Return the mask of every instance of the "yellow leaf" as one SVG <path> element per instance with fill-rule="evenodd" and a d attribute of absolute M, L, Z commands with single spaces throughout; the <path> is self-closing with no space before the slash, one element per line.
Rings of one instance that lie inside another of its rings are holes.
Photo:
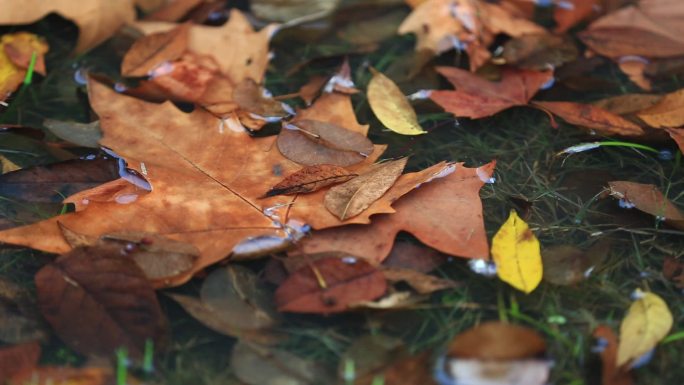
<path fill-rule="evenodd" d="M 374 113 L 378 118 L 386 127 L 395 132 L 404 135 L 416 135 L 426 133 L 418 123 L 416 113 L 405 96 L 393 81 L 381 73 L 371 68 L 373 75 L 367 90 L 369 104 Z"/>
<path fill-rule="evenodd" d="M 0 175 L 3 174 L 21 169 L 21 167 L 17 165 L 13 162 L 4 156 L 0 154 Z"/>
<path fill-rule="evenodd" d="M 5 100 L 10 93 L 16 90 L 23 81 L 33 53 L 37 54 L 34 71 L 45 75 L 45 67 L 43 55 L 48 51 L 47 43 L 41 38 L 36 35 L 25 32 L 17 32 L 19 33 L 7 34 L 0 37 L 0 101 Z"/>
<path fill-rule="evenodd" d="M 497 267 L 497 274 L 501 280 L 526 293 L 532 292 L 541 281 L 543 272 L 539 241 L 531 231 L 526 223 L 512 210 L 508 219 L 501 227 L 492 240 L 491 254 Z"/>
<path fill-rule="evenodd" d="M 634 359 L 638 358 L 654 348 L 657 343 L 667 335 L 671 328 L 673 323 L 673 317 L 665 302 L 658 295 L 648 292 L 644 292 L 637 290 L 636 294 L 639 298 L 633 302 L 621 324 L 620 331 L 620 338 L 617 356 L 617 366 L 619 367 Z"/>

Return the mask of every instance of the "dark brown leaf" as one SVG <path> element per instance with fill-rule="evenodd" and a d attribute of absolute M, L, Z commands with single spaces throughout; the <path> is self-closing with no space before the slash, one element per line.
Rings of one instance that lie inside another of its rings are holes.
<path fill-rule="evenodd" d="M 313 192 L 331 185 L 345 182 L 357 176 L 357 174 L 352 173 L 342 167 L 334 165 L 320 164 L 321 165 L 307 166 L 288 176 L 269 190 L 263 197 L 269 197 L 279 195 L 289 195 Z"/>
<path fill-rule="evenodd" d="M 403 241 L 399 241 L 394 244 L 390 253 L 382 263 L 384 267 L 409 269 L 424 273 L 428 273 L 447 261 L 448 256 L 439 252 L 434 249 L 411 242 Z"/>
<path fill-rule="evenodd" d="M 382 271 L 386 279 L 391 282 L 397 282 L 401 281 L 405 282 L 420 294 L 428 294 L 433 292 L 450 288 L 455 288 L 461 286 L 458 282 L 448 279 L 441 278 L 423 273 L 414 270 L 398 268 L 383 268 Z"/>
<path fill-rule="evenodd" d="M 36 342 L 0 348 L 0 383 L 4 383 L 17 373 L 33 368 L 37 365 L 41 351 L 40 345 Z"/>
<path fill-rule="evenodd" d="M 543 34 L 525 35 L 512 39 L 505 43 L 503 53 L 503 57 L 506 63 L 519 68 L 531 70 L 545 70 L 558 67 L 567 62 L 574 60 L 578 54 L 578 50 L 574 43 L 570 38 L 545 33 Z"/>
<path fill-rule="evenodd" d="M 190 24 L 182 24 L 170 31 L 154 33 L 142 37 L 134 43 L 124 57 L 121 66 L 121 72 L 123 76 L 132 77 L 139 77 L 146 76 L 155 68 L 167 62 L 173 61 L 179 58 L 187 48 L 190 28 Z"/>
<path fill-rule="evenodd" d="M 533 102 L 532 104 L 559 116 L 569 123 L 576 125 L 593 129 L 603 134 L 608 135 L 639 136 L 644 134 L 643 129 L 634 123 L 606 110 L 592 105 L 570 102 L 548 102 Z"/>

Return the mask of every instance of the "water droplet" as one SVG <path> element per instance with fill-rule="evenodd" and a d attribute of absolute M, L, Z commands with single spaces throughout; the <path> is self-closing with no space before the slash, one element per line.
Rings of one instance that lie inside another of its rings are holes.
<path fill-rule="evenodd" d="M 670 160 L 674 159 L 674 156 L 672 151 L 665 149 L 664 150 L 660 150 L 658 153 L 658 158 L 661 160 Z"/>
<path fill-rule="evenodd" d="M 116 84 L 115 82 L 114 89 L 115 91 L 121 93 L 125 92 L 127 89 L 127 88 L 123 83 L 117 82 Z"/>
<path fill-rule="evenodd" d="M 357 258 L 355 257 L 350 256 L 346 256 L 342 258 L 341 259 L 343 263 L 352 265 L 357 263 Z"/>
<path fill-rule="evenodd" d="M 76 83 L 80 85 L 87 85 L 88 79 L 88 74 L 89 70 L 88 69 L 84 67 L 80 67 L 74 72 L 74 76 L 73 78 Z"/>
<path fill-rule="evenodd" d="M 173 63 L 166 61 L 151 69 L 148 73 L 148 76 L 152 79 L 166 75 L 170 74 L 174 71 L 175 67 L 174 67 Z"/>
<path fill-rule="evenodd" d="M 597 338 L 596 343 L 595 345 L 591 347 L 591 352 L 598 354 L 602 353 L 607 347 L 608 345 L 608 340 L 602 337 L 598 337 L 600 338 Z"/>
<path fill-rule="evenodd" d="M 635 207 L 635 204 L 634 204 L 626 199 L 624 198 L 620 199 L 619 198 L 618 203 L 619 207 L 627 209 L 630 209 Z"/>
<path fill-rule="evenodd" d="M 137 200 L 138 196 L 137 194 L 123 194 L 115 197 L 115 202 L 121 204 L 129 204 Z"/>
<path fill-rule="evenodd" d="M 555 78 L 553 77 L 546 82 L 539 88 L 542 90 L 546 90 L 551 88 L 555 83 Z"/>
<path fill-rule="evenodd" d="M 496 275 L 496 266 L 493 262 L 482 259 L 472 259 L 468 261 L 470 269 L 474 272 L 488 277 Z"/>

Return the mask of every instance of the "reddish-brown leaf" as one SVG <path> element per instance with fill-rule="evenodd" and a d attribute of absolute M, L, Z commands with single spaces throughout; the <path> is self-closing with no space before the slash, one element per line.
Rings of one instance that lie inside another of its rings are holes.
<path fill-rule="evenodd" d="M 167 62 L 173 61 L 179 58 L 187 48 L 190 28 L 190 24 L 182 24 L 177 27 L 168 31 L 155 33 L 142 37 L 135 42 L 127 52 L 124 57 L 121 66 L 121 72 L 123 76 L 134 77 L 139 77 L 146 76 L 155 68 Z"/>
<path fill-rule="evenodd" d="M 398 282 L 402 281 L 409 285 L 419 294 L 428 294 L 433 292 L 450 288 L 455 288 L 461 285 L 457 282 L 449 279 L 441 278 L 423 273 L 414 270 L 402 268 L 391 268 L 388 267 L 381 269 L 386 279 L 391 282 Z"/>
<path fill-rule="evenodd" d="M 509 69 L 503 70 L 501 82 L 491 82 L 469 72 L 455 67 L 437 67 L 438 72 L 447 78 L 455 87 L 456 91 L 434 90 L 429 97 L 447 111 L 452 113 L 458 117 L 467 117 L 475 119 L 489 116 L 511 107 L 516 106 L 526 105 L 542 86 L 553 78 L 552 71 L 537 71 Z"/>
<path fill-rule="evenodd" d="M 495 360 L 509 360 L 531 358 L 543 353 L 546 349 L 545 340 L 535 331 L 525 327 L 501 322 L 491 321 L 472 328 L 456 336 L 448 346 L 448 355 L 453 358 L 466 359 Z"/>
<path fill-rule="evenodd" d="M 556 23 L 555 31 L 559 33 L 564 33 L 575 25 L 584 20 L 589 18 L 596 13 L 596 10 L 599 5 L 599 0 L 566 0 L 563 7 L 556 2 L 553 17 Z"/>
<path fill-rule="evenodd" d="M 618 343 L 617 338 L 613 331 L 608 326 L 600 325 L 593 331 L 593 336 L 598 339 L 602 340 L 601 345 L 604 349 L 600 352 L 602 364 L 602 385 L 631 385 L 634 383 L 632 373 L 621 368 L 617 368 L 617 351 Z"/>
<path fill-rule="evenodd" d="M 264 96 L 262 88 L 251 78 L 247 78 L 235 86 L 232 96 L 233 101 L 243 110 L 256 115 L 260 118 L 277 117 L 283 117 L 289 115 L 284 109 L 282 103 L 273 99 Z"/>
<path fill-rule="evenodd" d="M 320 164 L 321 165 L 307 166 L 283 179 L 283 180 L 271 188 L 263 197 L 269 197 L 279 195 L 288 195 L 313 192 L 325 187 L 335 184 L 345 182 L 358 175 L 350 172 L 344 168 L 336 165 Z"/>
<path fill-rule="evenodd" d="M 665 128 L 665 129 L 673 140 L 675 141 L 678 146 L 680 150 L 680 151 L 684 153 L 684 127 L 679 127 L 681 128 Z"/>
<path fill-rule="evenodd" d="M 684 214 L 678 207 L 665 197 L 659 189 L 655 185 L 638 183 L 626 181 L 613 181 L 608 183 L 610 190 L 610 195 L 625 202 L 642 211 L 652 215 L 659 219 L 679 228 L 684 228 Z"/>
<path fill-rule="evenodd" d="M 428 273 L 447 261 L 448 256 L 433 249 L 413 242 L 403 241 L 399 241 L 394 244 L 390 253 L 381 265 L 388 267 L 409 269 L 424 273 Z"/>
<path fill-rule="evenodd" d="M 90 355 L 109 356 L 119 347 L 125 347 L 132 356 L 137 357 L 141 355 L 145 341 L 150 338 L 155 342 L 155 346 L 160 346 L 166 331 L 166 321 L 157 300 L 154 290 L 142 271 L 132 260 L 121 256 L 119 248 L 111 248 L 107 251 L 100 249 L 94 255 L 94 248 L 82 247 L 60 257 L 40 270 L 35 277 L 40 310 L 62 340 L 73 349 L 82 354 Z"/>
<path fill-rule="evenodd" d="M 17 373 L 33 368 L 37 365 L 41 351 L 40 345 L 36 342 L 22 344 L 0 348 L 0 383 L 4 383 Z"/>
<path fill-rule="evenodd" d="M 325 258 L 314 261 L 294 273 L 284 281 L 275 293 L 275 300 L 279 311 L 329 314 L 348 310 L 348 306 L 358 302 L 376 299 L 385 293 L 387 286 L 384 274 L 363 260 L 354 258 Z"/>
<path fill-rule="evenodd" d="M 664 259 L 662 271 L 664 277 L 669 280 L 675 283 L 678 288 L 684 289 L 684 262 L 682 259 L 678 259 L 674 257 L 669 256 Z"/>
<path fill-rule="evenodd" d="M 608 135 L 639 136 L 644 134 L 643 129 L 636 124 L 606 110 L 592 105 L 570 102 L 533 102 L 532 104 L 559 116 L 569 123 L 593 129 L 603 134 Z"/>

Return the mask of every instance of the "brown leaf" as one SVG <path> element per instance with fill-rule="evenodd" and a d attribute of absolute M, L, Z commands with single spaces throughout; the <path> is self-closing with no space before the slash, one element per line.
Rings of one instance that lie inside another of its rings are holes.
<path fill-rule="evenodd" d="M 542 249 L 543 267 L 543 279 L 548 282 L 558 285 L 570 285 L 575 284 L 581 281 L 585 278 L 584 274 L 587 269 L 591 267 L 591 263 L 587 258 L 586 254 L 580 249 L 570 245 L 555 245 Z"/>
<path fill-rule="evenodd" d="M 28 70 L 35 52 L 36 56 L 33 70 L 37 73 L 46 76 L 45 60 L 45 56 L 49 48 L 47 42 L 41 37 L 25 32 L 19 32 L 2 36 L 2 48 L 10 61 L 19 68 L 24 70 Z"/>
<path fill-rule="evenodd" d="M 363 136 L 367 136 L 369 126 L 359 124 L 355 115 L 350 96 L 339 92 L 323 93 L 314 103 L 311 107 L 298 111 L 296 116 L 292 123 L 296 124 L 299 120 L 309 120 L 320 121 L 335 124 L 348 130 L 362 134 Z"/>
<path fill-rule="evenodd" d="M 152 13 L 145 16 L 144 20 L 149 21 L 159 21 L 174 22 L 179 20 L 193 9 L 205 1 L 206 0 L 176 0 L 171 2 L 167 2 L 161 7 L 157 9 Z"/>
<path fill-rule="evenodd" d="M 390 253 L 382 263 L 384 267 L 409 269 L 424 273 L 428 273 L 447 261 L 447 256 L 431 248 L 413 242 L 399 241 L 394 244 Z"/>
<path fill-rule="evenodd" d="M 237 84 L 233 92 L 233 100 L 241 109 L 264 118 L 275 117 L 283 117 L 289 115 L 283 107 L 282 103 L 271 98 L 264 97 L 262 88 L 252 79 L 248 78 Z"/>
<path fill-rule="evenodd" d="M 681 152 L 684 153 L 684 128 L 665 128 L 665 129 L 673 140 L 676 142 Z"/>
<path fill-rule="evenodd" d="M 656 104 L 639 112 L 637 116 L 646 123 L 652 127 L 659 128 L 668 128 L 684 126 L 684 89 L 680 89 L 680 90 L 667 94 Z"/>
<path fill-rule="evenodd" d="M 457 90 L 453 91 L 436 90 L 432 92 L 430 98 L 447 111 L 452 113 L 458 117 L 467 117 L 476 119 L 489 116 L 511 107 L 526 105 L 538 90 L 546 83 L 552 79 L 553 75 L 551 71 L 542 72 L 526 70 L 504 69 L 501 82 L 491 82 L 484 79 L 467 71 L 453 67 L 437 67 L 437 71 L 448 79 Z"/>
<path fill-rule="evenodd" d="M 188 45 L 189 33 L 191 25 L 186 23 L 165 32 L 152 33 L 137 40 L 126 53 L 121 64 L 121 75 L 131 77 L 139 77 L 146 76 L 155 68 L 167 62 L 174 61 L 182 56 Z"/>
<path fill-rule="evenodd" d="M 263 197 L 269 197 L 279 195 L 289 195 L 313 192 L 331 185 L 345 182 L 357 176 L 358 174 L 351 173 L 347 170 L 339 166 L 334 165 L 320 164 L 321 165 L 307 166 L 283 179 L 283 180 L 271 188 Z"/>
<path fill-rule="evenodd" d="M 634 381 L 631 372 L 626 371 L 622 368 L 617 368 L 617 349 L 618 343 L 617 338 L 613 331 L 608 326 L 600 325 L 595 328 L 592 335 L 601 341 L 602 351 L 600 352 L 602 364 L 602 385 L 633 385 Z"/>
<path fill-rule="evenodd" d="M 465 331 L 457 336 L 450 342 L 447 353 L 449 357 L 461 359 L 500 360 L 510 360 L 532 358 L 545 352 L 546 346 L 544 339 L 534 330 L 521 326 L 495 321 L 489 321 L 481 324 Z"/>
<path fill-rule="evenodd" d="M 384 267 L 382 271 L 386 279 L 391 282 L 397 282 L 401 281 L 405 282 L 420 294 L 428 294 L 433 292 L 450 288 L 455 288 L 460 286 L 460 284 L 453 280 L 441 278 L 435 276 L 422 273 L 414 270 L 399 268 L 394 268 Z"/>
<path fill-rule="evenodd" d="M 82 247 L 60 257 L 41 269 L 36 275 L 35 279 L 40 309 L 46 319 L 64 342 L 79 353 L 87 355 L 109 356 L 119 347 L 125 347 L 132 356 L 140 358 L 146 339 L 153 339 L 156 347 L 161 346 L 166 328 L 166 321 L 157 300 L 154 290 L 142 272 L 132 260 L 120 256 L 119 249 L 113 247 L 107 252 L 90 248 Z M 77 314 L 79 322 L 73 320 Z"/>
<path fill-rule="evenodd" d="M 41 351 L 40 345 L 36 342 L 31 342 L 23 344 L 0 348 L 0 383 L 4 383 L 16 374 L 29 369 L 33 369 L 38 363 Z"/>
<path fill-rule="evenodd" d="M 106 385 L 111 383 L 114 379 L 111 371 L 105 368 L 95 367 L 85 367 L 81 368 L 63 367 L 46 366 L 24 371 L 17 374 L 11 379 L 10 384 L 25 385 L 23 384 L 40 385 Z"/>
<path fill-rule="evenodd" d="M 307 254 L 328 251 L 344 251 L 364 258 L 375 264 L 381 263 L 390 252 L 396 236 L 402 230 L 412 234 L 425 244 L 447 254 L 469 258 L 489 258 L 489 249 L 482 216 L 482 206 L 479 196 L 479 190 L 492 175 L 495 163 L 493 162 L 478 168 L 466 168 L 459 164 L 453 164 L 445 168 L 441 168 L 436 176 L 433 170 L 430 177 L 417 182 L 409 174 L 403 175 L 385 195 L 393 195 L 393 191 L 410 185 L 413 190 L 418 182 L 419 186 L 392 205 L 397 213 L 373 217 L 372 225 L 356 225 L 317 231 L 312 236 L 300 241 L 298 250 Z"/>
<path fill-rule="evenodd" d="M 132 0 L 111 1 L 105 0 L 84 1 L 58 0 L 47 2 L 40 0 L 27 0 L 20 3 L 10 0 L 0 0 L 0 7 L 3 11 L 0 15 L 0 25 L 12 25 L 29 24 L 37 21 L 51 13 L 55 13 L 75 23 L 79 28 L 79 36 L 75 49 L 76 53 L 82 53 L 98 45 L 114 34 L 122 26 L 133 21 L 135 17 L 135 11 Z"/>
<path fill-rule="evenodd" d="M 603 134 L 608 135 L 639 136 L 644 134 L 643 129 L 634 123 L 608 111 L 592 105 L 569 102 L 533 102 L 532 104 L 559 116 L 569 123 L 593 129 Z"/>
<path fill-rule="evenodd" d="M 506 64 L 514 66 L 518 68 L 541 71 L 558 67 L 567 62 L 570 62 L 577 58 L 578 50 L 573 41 L 566 37 L 547 34 L 547 32 L 542 34 L 526 35 L 509 40 L 504 44 L 503 55 Z"/>
<path fill-rule="evenodd" d="M 610 195 L 625 202 L 641 211 L 648 213 L 679 228 L 684 228 L 684 213 L 675 205 L 663 195 L 655 185 L 638 183 L 626 181 L 613 181 L 608 183 L 610 190 Z"/>
<path fill-rule="evenodd" d="M 350 166 L 361 162 L 374 151 L 372 142 L 362 135 L 331 123 L 309 120 L 299 120 L 294 123 L 285 125 L 278 136 L 277 142 L 278 148 L 283 155 L 293 161 L 303 165 L 330 164 L 341 166 Z"/>
<path fill-rule="evenodd" d="M 315 261 L 292 274 L 277 290 L 275 294 L 275 301 L 279 311 L 326 314 L 347 311 L 349 305 L 360 301 L 376 299 L 385 293 L 387 286 L 385 279 L 382 273 L 363 260 L 354 258 L 348 259 L 326 258 Z"/>
<path fill-rule="evenodd" d="M 612 97 L 611 97 L 597 101 L 591 104 L 597 107 L 621 116 L 634 114 L 657 104 L 663 98 L 661 95 L 647 94 L 624 94 Z"/>
<path fill-rule="evenodd" d="M 596 13 L 596 10 L 599 6 L 599 0 L 566 0 L 563 7 L 557 3 L 554 8 L 553 17 L 556 23 L 555 33 L 564 33 L 580 22 L 589 18 Z"/>
<path fill-rule="evenodd" d="M 329 189 L 325 196 L 324 204 L 327 209 L 343 221 L 359 214 L 367 208 L 374 202 L 381 197 L 390 189 L 402 172 L 408 159 L 407 157 L 397 160 L 375 165 L 369 170 L 354 178 L 349 181 Z"/>

